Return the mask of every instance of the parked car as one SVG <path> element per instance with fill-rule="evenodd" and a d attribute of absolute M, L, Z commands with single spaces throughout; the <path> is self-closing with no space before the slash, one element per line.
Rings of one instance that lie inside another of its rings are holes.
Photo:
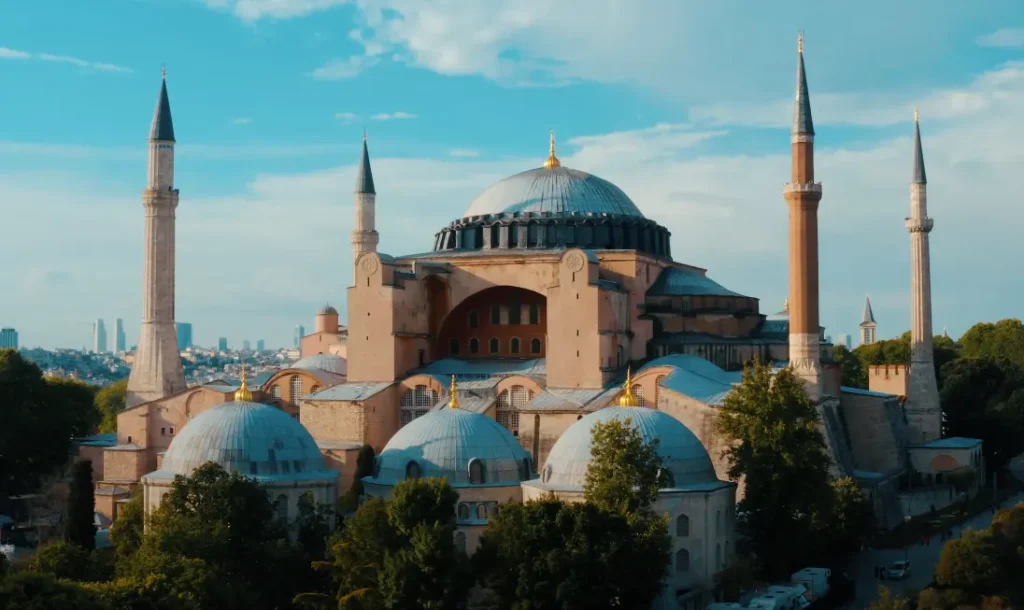
<path fill-rule="evenodd" d="M 910 577 L 911 573 L 911 566 L 909 561 L 905 560 L 900 560 L 892 563 L 886 570 L 886 579 L 898 580 L 902 580 Z"/>

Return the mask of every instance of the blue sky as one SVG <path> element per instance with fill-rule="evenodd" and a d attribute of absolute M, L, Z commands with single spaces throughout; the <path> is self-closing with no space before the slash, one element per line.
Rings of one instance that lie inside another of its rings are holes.
<path fill-rule="evenodd" d="M 930 188 L 935 326 L 956 336 L 974 322 L 1019 315 L 1024 288 L 1013 263 L 1024 256 L 1020 238 L 1024 124 L 1024 6 L 1014 0 L 995 0 L 979 5 L 954 0 L 858 3 L 855 13 L 838 3 L 653 0 L 492 1 L 488 0 L 37 0 L 0 3 L 0 265 L 0 325 L 17 327 L 24 345 L 79 347 L 89 342 L 92 319 L 124 317 L 129 343 L 137 336 L 141 306 L 142 190 L 145 178 L 145 142 L 164 63 L 178 139 L 178 319 L 192 322 L 198 344 L 266 338 L 270 346 L 289 344 L 295 324 L 312 325 L 312 314 L 325 300 L 342 307 L 351 275 L 352 180 L 362 129 L 368 130 L 377 188 L 381 251 L 399 255 L 429 249 L 434 231 L 462 214 L 476 194 L 501 177 L 539 165 L 545 156 L 548 129 L 556 129 L 562 162 L 618 183 L 646 213 L 671 229 L 675 259 L 707 268 L 710 276 L 733 290 L 759 297 L 764 313 L 779 310 L 787 289 L 785 183 L 797 30 L 803 31 L 824 194 L 820 210 L 822 319 L 830 334 L 855 333 L 865 295 L 871 295 L 881 337 L 899 334 L 909 326 L 909 240 L 902 221 L 907 214 L 913 107 L 920 106 Z"/>

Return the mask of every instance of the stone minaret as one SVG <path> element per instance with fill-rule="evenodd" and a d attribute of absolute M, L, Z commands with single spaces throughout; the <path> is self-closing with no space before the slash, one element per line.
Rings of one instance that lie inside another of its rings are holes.
<path fill-rule="evenodd" d="M 814 159 L 813 154 L 814 132 L 803 55 L 803 35 L 798 38 L 798 59 L 794 119 L 791 135 L 791 159 L 792 171 L 791 182 L 784 186 L 784 193 L 789 209 L 789 360 L 796 373 L 805 381 L 810 397 L 816 401 L 821 395 L 818 247 L 817 211 L 822 194 L 821 184 L 814 181 Z"/>
<path fill-rule="evenodd" d="M 861 345 L 868 345 L 876 342 L 876 331 L 877 325 L 873 313 L 869 297 L 866 296 L 862 318 L 862 322 L 860 323 Z"/>
<path fill-rule="evenodd" d="M 911 241 L 912 292 L 911 335 L 911 365 L 909 375 L 909 391 L 905 411 L 913 442 L 927 442 L 941 437 L 941 412 L 934 366 L 932 322 L 929 234 L 933 227 L 933 221 L 927 214 L 926 177 L 917 111 L 915 110 L 913 169 L 910 191 L 910 216 L 905 220 Z"/>
<path fill-rule="evenodd" d="M 175 213 L 180 193 L 173 187 L 175 137 L 164 75 L 149 137 L 148 182 L 143 194 L 143 204 L 145 211 L 143 320 L 140 337 L 127 389 L 127 406 L 130 407 L 175 393 L 186 388 L 176 335 L 175 324 Z"/>
<path fill-rule="evenodd" d="M 354 200 L 355 206 L 355 223 L 351 239 L 353 251 L 353 264 L 363 252 L 376 252 L 379 239 L 379 235 L 375 228 L 375 191 L 367 145 L 366 136 L 364 131 L 363 140 L 362 155 L 357 171 Z"/>

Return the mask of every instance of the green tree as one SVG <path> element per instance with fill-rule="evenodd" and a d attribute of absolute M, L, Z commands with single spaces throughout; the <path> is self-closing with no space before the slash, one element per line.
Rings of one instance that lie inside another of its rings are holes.
<path fill-rule="evenodd" d="M 967 530 L 960 538 L 951 540 L 944 545 L 935 572 L 936 583 L 943 587 L 959 589 L 974 593 L 983 594 L 996 593 L 1005 576 L 1001 568 L 997 552 L 996 539 L 991 530 Z"/>
<path fill-rule="evenodd" d="M 846 382 L 844 369 L 844 384 L 854 387 L 862 387 L 867 388 L 867 370 L 872 365 L 897 364 L 910 365 L 912 354 L 910 331 L 906 331 L 899 338 L 878 341 L 874 343 L 859 346 L 851 352 L 860 361 L 864 374 L 864 386 L 854 386 Z M 949 338 L 942 335 L 933 336 L 933 358 L 935 365 L 937 378 L 941 385 L 942 378 L 941 373 L 942 366 L 958 357 L 958 349 L 955 343 Z"/>
<path fill-rule="evenodd" d="M 907 599 L 903 597 L 895 595 L 889 587 L 879 586 L 879 598 L 873 602 L 868 606 L 868 610 L 908 610 L 909 603 Z"/>
<path fill-rule="evenodd" d="M 857 388 L 868 389 L 867 370 L 860 359 L 844 345 L 835 345 L 833 353 L 833 358 L 836 364 L 839 366 L 842 373 L 842 385 Z"/>
<path fill-rule="evenodd" d="M 22 572 L 7 576 L 0 581 L 0 610 L 109 610 L 108 606 L 101 602 L 97 594 L 78 583 L 57 579 L 54 575 L 35 572 Z"/>
<path fill-rule="evenodd" d="M 871 536 L 875 528 L 875 520 L 871 503 L 861 490 L 855 480 L 849 477 L 842 477 L 831 481 L 831 493 L 827 502 L 822 505 L 816 519 L 816 529 L 820 534 L 821 551 L 828 558 L 842 559 L 859 551 L 863 543 Z"/>
<path fill-rule="evenodd" d="M 1005 319 L 994 323 L 983 322 L 976 324 L 966 331 L 959 339 L 962 355 L 967 358 L 980 358 L 996 361 L 1007 359 L 1014 363 L 1017 367 L 1024 368 L 1024 324 L 1018 319 Z"/>
<path fill-rule="evenodd" d="M 657 452 L 658 438 L 648 444 L 629 418 L 622 420 L 615 419 L 596 423 L 592 429 L 591 460 L 585 477 L 584 490 L 587 500 L 601 509 L 624 514 L 634 514 L 649 508 L 656 498 L 659 488 L 668 486 L 670 482 L 668 472 L 662 470 L 662 461 Z"/>
<path fill-rule="evenodd" d="M 802 566 L 817 544 L 813 537 L 815 517 L 820 521 L 822 507 L 830 505 L 832 489 L 829 483 L 829 465 L 831 461 L 820 428 L 820 419 L 816 408 L 807 395 L 802 382 L 789 367 L 774 374 L 767 365 L 757 362 L 745 369 L 740 384 L 734 387 L 719 409 L 717 425 L 729 448 L 724 452 L 729 461 L 729 475 L 734 481 L 744 477 L 746 487 L 745 498 L 738 504 L 743 516 L 739 524 L 750 538 L 754 552 L 761 558 L 773 574 L 790 574 L 792 567 Z M 805 544 L 793 544 L 793 540 L 803 540 Z"/>
<path fill-rule="evenodd" d="M 112 523 L 110 535 L 118 561 L 118 566 L 127 566 L 130 558 L 141 546 L 144 533 L 145 517 L 145 511 L 142 493 L 135 493 L 121 510 L 116 520 Z"/>
<path fill-rule="evenodd" d="M 72 436 L 84 436 L 94 433 L 100 420 L 100 416 L 94 404 L 95 388 L 76 379 L 48 376 L 43 378 L 50 396 L 49 400 L 56 408 L 61 410 L 71 430 Z"/>
<path fill-rule="evenodd" d="M 111 433 L 116 432 L 116 415 L 126 407 L 127 378 L 104 387 L 97 392 L 94 400 L 96 409 L 101 418 L 99 428 L 101 433 Z"/>
<path fill-rule="evenodd" d="M 350 511 L 355 510 L 358 505 L 358 499 L 364 492 L 362 479 L 373 474 L 375 459 L 375 453 L 373 448 L 368 445 L 363 445 L 357 454 L 355 475 L 350 489 L 344 495 L 339 503 L 341 511 Z"/>
<path fill-rule="evenodd" d="M 92 475 L 92 460 L 83 460 L 75 463 L 72 468 L 72 480 L 70 486 L 67 515 L 65 519 L 64 538 L 67 542 L 87 550 L 95 549 L 95 539 L 96 531 L 94 510 L 95 505 Z"/>
<path fill-rule="evenodd" d="M 62 541 L 58 541 L 39 546 L 28 561 L 28 567 L 30 571 L 53 575 L 58 579 L 87 580 L 90 552 L 82 547 Z"/>

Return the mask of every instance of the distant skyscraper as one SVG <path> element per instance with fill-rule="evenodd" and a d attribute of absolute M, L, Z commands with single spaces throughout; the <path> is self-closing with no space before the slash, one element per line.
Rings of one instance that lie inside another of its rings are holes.
<path fill-rule="evenodd" d="M 192 324 L 190 323 L 181 322 L 175 324 L 178 346 L 179 351 L 183 351 L 193 346 L 192 329 Z"/>
<path fill-rule="evenodd" d="M 125 352 L 126 344 L 126 339 L 123 321 L 120 317 L 115 320 L 115 351 L 119 353 Z"/>
<path fill-rule="evenodd" d="M 305 334 L 305 330 L 303 325 L 297 325 L 295 328 L 295 334 L 293 343 L 293 347 L 297 348 L 301 347 L 301 339 Z"/>
<path fill-rule="evenodd" d="M 852 336 L 849 334 L 838 334 L 836 338 L 834 345 L 842 345 L 848 349 L 852 349 Z"/>
<path fill-rule="evenodd" d="M 18 341 L 18 334 L 15 328 L 2 328 L 0 331 L 0 348 L 9 348 L 18 349 L 19 346 Z"/>
<path fill-rule="evenodd" d="M 250 341 L 248 339 L 244 340 L 243 339 L 242 349 L 246 351 L 248 351 L 251 349 L 251 345 Z"/>
<path fill-rule="evenodd" d="M 257 351 L 265 351 L 265 340 L 263 339 L 258 339 L 257 342 Z"/>
<path fill-rule="evenodd" d="M 98 319 L 94 322 L 93 329 L 93 353 L 105 353 L 107 350 L 107 335 L 103 319 Z"/>
<path fill-rule="evenodd" d="M 228 351 L 228 341 L 226 337 L 220 337 L 218 341 L 218 351 Z"/>

